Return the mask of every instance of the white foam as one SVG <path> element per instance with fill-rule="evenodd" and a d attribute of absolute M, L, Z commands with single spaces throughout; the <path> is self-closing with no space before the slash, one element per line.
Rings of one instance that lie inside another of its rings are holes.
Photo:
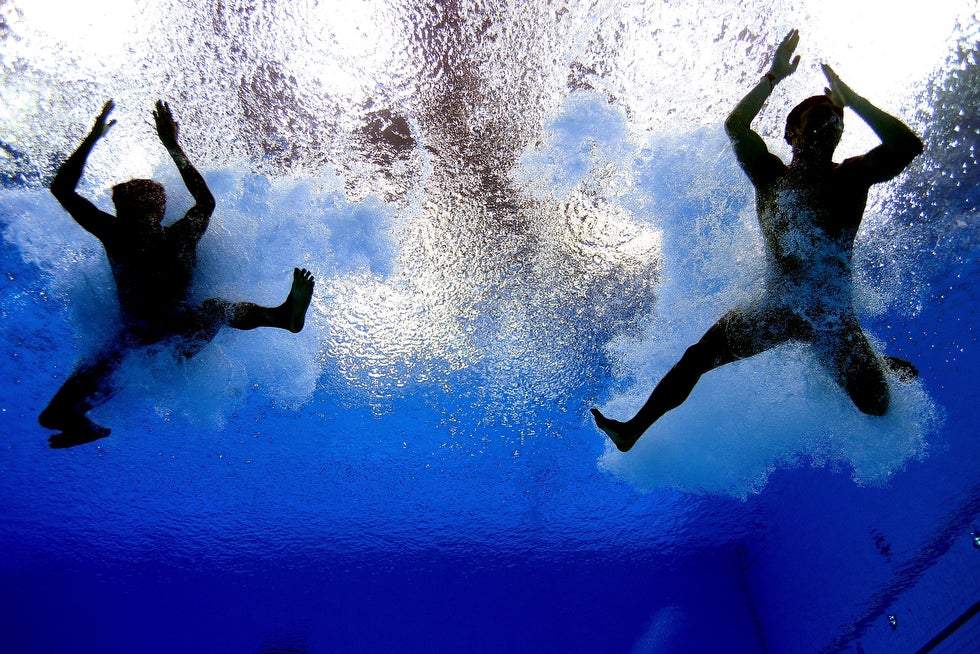
<path fill-rule="evenodd" d="M 685 404 L 661 418 L 627 455 L 619 452 L 609 443 L 599 466 L 627 479 L 643 490 L 669 487 L 692 493 L 726 494 L 743 498 L 762 489 L 772 471 L 783 466 L 812 465 L 849 469 L 856 484 L 881 484 L 927 451 L 926 437 L 937 428 L 941 416 L 920 382 L 904 383 L 891 379 L 892 405 L 884 418 L 868 417 L 855 409 L 846 395 L 814 362 L 804 346 L 782 346 L 749 360 L 740 361 L 705 375 Z M 613 416 L 629 416 L 641 405 L 652 386 L 652 382 L 615 396 L 603 409 Z"/>
<path fill-rule="evenodd" d="M 533 196 L 540 198 L 552 196 L 566 198 L 583 183 L 594 184 L 601 175 L 601 168 L 623 160 L 634 150 L 627 138 L 627 124 L 621 109 L 607 101 L 603 96 L 592 92 L 576 91 L 568 95 L 560 110 L 546 126 L 544 141 L 541 147 L 529 148 L 525 153 L 516 174 Z"/>

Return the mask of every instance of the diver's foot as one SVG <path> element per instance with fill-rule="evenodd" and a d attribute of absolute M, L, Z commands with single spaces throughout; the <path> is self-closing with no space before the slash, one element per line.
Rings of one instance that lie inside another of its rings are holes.
<path fill-rule="evenodd" d="M 304 327 L 306 314 L 311 301 L 314 285 L 314 278 L 308 270 L 295 268 L 292 286 L 288 297 L 280 308 L 286 313 L 286 323 L 284 327 L 294 333 L 300 332 Z"/>
<path fill-rule="evenodd" d="M 108 436 L 111 430 L 92 421 L 83 416 L 77 418 L 73 424 L 60 427 L 63 431 L 49 438 L 49 446 L 53 449 L 61 449 L 92 442 Z"/>
<path fill-rule="evenodd" d="M 895 357 L 885 355 L 884 359 L 887 366 L 892 372 L 896 374 L 901 381 L 905 382 L 909 382 L 918 377 L 919 371 L 913 364 L 905 360 Z"/>
<path fill-rule="evenodd" d="M 640 435 L 632 433 L 625 423 L 606 418 L 598 409 L 592 408 L 591 412 L 595 420 L 597 427 L 603 431 L 613 442 L 619 451 L 624 452 L 628 452 L 635 444 L 638 440 Z"/>

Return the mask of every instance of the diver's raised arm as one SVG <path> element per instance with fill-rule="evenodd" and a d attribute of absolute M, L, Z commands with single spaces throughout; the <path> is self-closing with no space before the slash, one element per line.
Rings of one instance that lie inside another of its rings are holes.
<path fill-rule="evenodd" d="M 215 200 L 204 179 L 191 163 L 178 143 L 178 126 L 167 103 L 158 100 L 153 114 L 159 139 L 168 151 L 178 170 L 185 184 L 195 201 L 195 205 L 185 214 L 183 221 L 189 221 L 191 225 L 183 225 L 182 229 L 190 229 L 192 237 L 199 239 L 207 229 L 209 218 L 215 207 Z"/>
<path fill-rule="evenodd" d="M 801 56 L 791 57 L 799 42 L 799 30 L 793 29 L 786 36 L 775 51 L 770 69 L 738 104 L 731 113 L 726 121 L 726 128 L 731 136 L 733 130 L 748 130 L 751 123 L 757 115 L 773 90 L 775 85 L 796 71 Z"/>
<path fill-rule="evenodd" d="M 59 202 L 83 228 L 100 238 L 113 219 L 111 215 L 101 211 L 88 200 L 79 195 L 76 189 L 82 175 L 87 158 L 95 144 L 117 121 L 107 119 L 114 106 L 114 102 L 110 99 L 105 103 L 92 128 L 80 145 L 59 167 L 50 186 L 51 192 Z"/>
<path fill-rule="evenodd" d="M 800 61 L 800 56 L 792 57 L 799 42 L 799 31 L 793 28 L 784 38 L 776 50 L 769 70 L 736 106 L 725 121 L 725 128 L 741 167 L 755 183 L 762 173 L 762 169 L 769 165 L 773 156 L 768 150 L 761 136 L 751 129 L 751 124 L 774 89 L 776 84 L 796 71 Z"/>
<path fill-rule="evenodd" d="M 864 163 L 875 181 L 884 181 L 898 174 L 918 155 L 923 152 L 923 144 L 920 138 L 899 119 L 879 109 L 866 99 L 856 93 L 839 78 L 830 66 L 822 64 L 822 68 L 830 87 L 824 90 L 834 103 L 841 107 L 849 107 L 868 124 L 883 144 L 864 156 Z"/>

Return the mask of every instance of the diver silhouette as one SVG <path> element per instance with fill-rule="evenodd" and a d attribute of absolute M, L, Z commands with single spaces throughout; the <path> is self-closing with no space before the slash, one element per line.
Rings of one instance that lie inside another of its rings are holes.
<path fill-rule="evenodd" d="M 151 180 L 135 179 L 114 186 L 112 196 L 117 216 L 103 212 L 76 192 L 87 158 L 95 144 L 116 122 L 106 120 L 115 103 L 108 100 L 82 144 L 60 166 L 50 186 L 52 193 L 78 224 L 101 241 L 110 264 L 120 305 L 121 322 L 119 331 L 96 356 L 82 364 L 65 382 L 38 419 L 43 427 L 60 431 L 48 440 L 52 448 L 70 447 L 103 438 L 111 431 L 87 418 L 86 412 L 110 399 L 118 389 L 112 375 L 128 351 L 165 341 L 187 359 L 202 349 L 226 325 L 243 331 L 265 326 L 281 328 L 296 333 L 302 330 L 314 287 L 314 277 L 305 269 L 294 269 L 292 285 L 286 300 L 277 307 L 265 307 L 247 302 L 232 302 L 214 297 L 194 306 L 189 301 L 189 291 L 196 262 L 196 246 L 206 231 L 216 203 L 201 174 L 193 167 L 178 143 L 178 126 L 167 104 L 158 100 L 153 116 L 160 141 L 168 151 L 195 203 L 180 220 L 164 228 L 165 196 L 163 186 Z"/>
<path fill-rule="evenodd" d="M 903 122 L 879 109 L 845 85 L 828 65 L 821 65 L 829 85 L 824 94 L 805 99 L 788 114 L 784 137 L 792 147 L 792 161 L 788 166 L 768 150 L 762 138 L 749 127 L 778 83 L 796 71 L 801 57 L 792 58 L 799 41 L 799 31 L 791 30 L 776 49 L 769 70 L 728 116 L 725 126 L 739 164 L 755 188 L 757 213 L 764 240 L 766 259 L 765 291 L 759 300 L 728 312 L 705 333 L 664 376 L 639 412 L 627 422 L 614 421 L 592 408 L 597 426 L 609 436 L 620 451 L 627 452 L 656 420 L 685 401 L 703 374 L 739 359 L 748 358 L 791 340 L 809 343 L 818 360 L 863 414 L 882 417 L 888 410 L 890 398 L 885 365 L 907 380 L 918 373 L 911 363 L 892 357 L 879 357 L 871 347 L 854 314 L 852 303 L 853 243 L 861 223 L 870 186 L 896 177 L 924 149 L 921 141 Z M 835 163 L 831 159 L 842 135 L 844 107 L 850 107 L 875 133 L 882 143 L 862 156 Z"/>

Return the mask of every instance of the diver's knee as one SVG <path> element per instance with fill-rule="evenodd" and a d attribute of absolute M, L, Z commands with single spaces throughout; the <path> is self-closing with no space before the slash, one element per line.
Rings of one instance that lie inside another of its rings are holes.
<path fill-rule="evenodd" d="M 687 366 L 694 365 L 698 367 L 703 367 L 709 358 L 709 348 L 702 342 L 697 342 L 686 349 L 679 362 Z"/>
<path fill-rule="evenodd" d="M 890 397 L 887 388 L 883 392 L 875 393 L 860 393 L 851 395 L 853 401 L 857 408 L 864 414 L 877 417 L 883 417 L 887 412 L 890 405 Z"/>
<path fill-rule="evenodd" d="M 704 372 L 733 361 L 737 358 L 733 353 L 725 335 L 723 331 L 712 329 L 701 340 L 688 347 L 681 360 L 686 365 L 695 367 Z"/>
<path fill-rule="evenodd" d="M 70 420 L 71 416 L 66 407 L 59 406 L 54 399 L 38 416 L 38 422 L 40 426 L 49 429 L 63 429 Z"/>
<path fill-rule="evenodd" d="M 38 417 L 38 422 L 40 426 L 47 428 L 55 428 L 58 423 L 57 415 L 50 405 L 42 411 Z"/>

